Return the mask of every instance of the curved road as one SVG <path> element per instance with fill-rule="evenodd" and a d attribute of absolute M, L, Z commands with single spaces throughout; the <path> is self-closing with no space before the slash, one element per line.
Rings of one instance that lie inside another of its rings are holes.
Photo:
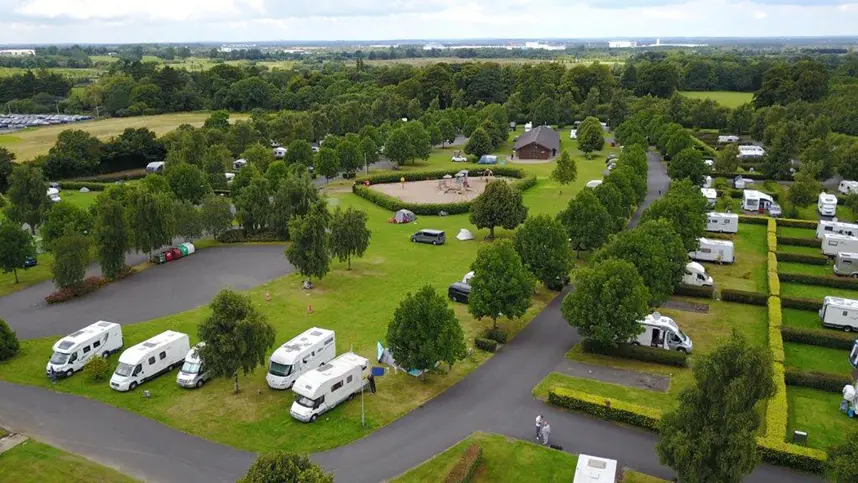
<path fill-rule="evenodd" d="M 383 428 L 354 443 L 312 456 L 322 467 L 335 472 L 338 481 L 375 483 L 399 474 L 440 452 L 476 430 L 499 433 L 523 439 L 533 439 L 533 417 L 541 412 L 552 424 L 552 441 L 570 452 L 595 454 L 618 459 L 621 465 L 658 476 L 671 478 L 671 470 L 660 465 L 654 449 L 658 435 L 552 407 L 532 398 L 531 390 L 580 338 L 559 314 L 562 297 L 557 297 L 510 344 L 464 379 L 429 402 Z M 244 472 L 254 455 L 192 437 L 142 417 L 83 398 L 0 382 L 0 424 L 114 467 L 131 475 L 149 481 L 233 481 Z M 746 480 L 753 483 L 794 483 L 820 480 L 814 476 L 761 464 Z M 670 181 L 656 155 L 649 159 L 649 194 L 641 209 L 658 197 L 658 191 L 667 189 Z M 629 224 L 634 225 L 639 218 L 639 211 Z M 378 389 L 384 390 L 383 378 Z"/>

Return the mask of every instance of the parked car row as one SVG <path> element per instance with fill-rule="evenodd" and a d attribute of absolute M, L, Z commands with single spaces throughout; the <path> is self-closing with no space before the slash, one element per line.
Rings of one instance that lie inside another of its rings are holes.
<path fill-rule="evenodd" d="M 151 261 L 156 264 L 162 264 L 179 259 L 192 254 L 195 253 L 196 249 L 194 245 L 188 241 L 175 247 L 165 249 L 152 255 Z"/>

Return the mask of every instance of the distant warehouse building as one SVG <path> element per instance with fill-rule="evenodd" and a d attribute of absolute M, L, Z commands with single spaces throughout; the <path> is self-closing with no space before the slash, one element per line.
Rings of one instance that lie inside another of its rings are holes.
<path fill-rule="evenodd" d="M 2 49 L 0 52 L 0 57 L 21 57 L 34 56 L 36 55 L 35 50 L 31 49 Z"/>
<path fill-rule="evenodd" d="M 637 47 L 637 41 L 609 41 L 609 48 L 632 48 Z"/>
<path fill-rule="evenodd" d="M 560 150 L 560 142 L 559 135 L 550 126 L 538 126 L 523 134 L 517 139 L 514 145 L 515 156 L 520 159 L 537 159 L 544 160 L 552 158 L 558 155 Z"/>

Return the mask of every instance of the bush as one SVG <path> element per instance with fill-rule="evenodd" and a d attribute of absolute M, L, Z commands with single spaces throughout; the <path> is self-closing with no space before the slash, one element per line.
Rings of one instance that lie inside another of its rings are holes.
<path fill-rule="evenodd" d="M 449 473 L 445 481 L 447 483 L 466 483 L 472 478 L 480 461 L 482 453 L 482 448 L 476 444 L 471 444 L 462 455 L 459 460 Z"/>
<path fill-rule="evenodd" d="M 0 319 L 0 361 L 7 360 L 16 355 L 20 347 L 16 334 L 3 319 Z"/>
<path fill-rule="evenodd" d="M 809 220 L 789 219 L 779 219 L 776 224 L 781 227 L 785 227 L 804 228 L 816 230 L 818 222 Z"/>
<path fill-rule="evenodd" d="M 628 344 L 620 344 L 616 347 L 607 346 L 599 343 L 592 339 L 585 339 L 581 342 L 582 348 L 585 352 L 623 358 L 655 363 L 678 367 L 687 367 L 688 363 L 688 355 L 682 352 L 660 349 Z"/>
<path fill-rule="evenodd" d="M 782 262 L 787 262 L 802 263 L 816 265 L 825 265 L 829 263 L 829 259 L 823 255 L 812 255 L 781 252 L 776 252 L 778 260 Z"/>
<path fill-rule="evenodd" d="M 788 327 L 782 327 L 781 332 L 784 341 L 818 346 L 849 351 L 853 347 L 855 340 L 855 336 L 847 333 L 833 330 L 823 329 L 811 329 Z"/>
<path fill-rule="evenodd" d="M 805 284 L 847 289 L 858 290 L 858 280 L 852 278 L 832 276 L 829 277 L 796 273 L 781 273 L 780 276 L 784 282 L 793 282 Z"/>
<path fill-rule="evenodd" d="M 447 175 L 454 175 L 459 172 L 462 168 L 450 168 L 452 169 L 428 171 L 402 171 L 386 172 L 363 177 L 357 178 L 355 184 L 362 184 L 367 180 L 371 184 L 398 183 L 404 177 L 406 181 L 421 181 L 429 179 L 440 179 Z M 490 167 L 469 170 L 469 177 L 476 177 L 481 176 L 485 173 L 486 169 L 490 169 L 495 176 L 502 177 L 508 177 L 521 179 L 526 177 L 526 173 L 522 169 L 500 166 L 488 166 Z"/>
<path fill-rule="evenodd" d="M 770 233 L 775 233 L 776 235 L 777 225 L 775 219 L 771 218 L 770 217 L 767 221 L 767 232 Z"/>
<path fill-rule="evenodd" d="M 781 299 L 778 297 L 769 297 L 768 302 L 768 326 L 779 329 L 782 325 L 782 316 Z"/>
<path fill-rule="evenodd" d="M 84 371 L 87 375 L 90 381 L 101 381 L 106 379 L 110 372 L 110 368 L 106 358 L 95 356 L 88 361 L 84 367 Z"/>
<path fill-rule="evenodd" d="M 773 272 L 769 271 L 767 274 L 769 295 L 771 296 L 780 297 L 780 283 L 779 278 L 777 272 Z"/>
<path fill-rule="evenodd" d="M 103 277 L 99 276 L 92 276 L 85 279 L 80 286 L 74 287 L 67 287 L 54 292 L 45 297 L 45 301 L 49 304 L 61 303 L 70 300 L 74 298 L 81 297 L 97 290 L 106 284 L 107 280 Z"/>
<path fill-rule="evenodd" d="M 67 190 L 79 190 L 85 187 L 91 191 L 104 191 L 107 187 L 111 185 L 110 183 L 89 182 L 64 181 L 60 183 L 62 189 Z"/>
<path fill-rule="evenodd" d="M 572 410 L 579 411 L 610 421 L 615 421 L 653 431 L 658 431 L 658 425 L 662 415 L 658 410 L 617 400 L 595 396 L 582 392 L 560 388 L 554 388 L 549 391 L 548 402 L 557 406 Z"/>
<path fill-rule="evenodd" d="M 133 169 L 115 172 L 101 174 L 93 176 L 75 178 L 69 181 L 74 182 L 96 182 L 100 183 L 120 181 L 127 181 L 145 178 L 147 174 L 144 168 L 139 168 L 137 169 Z M 64 188 L 68 181 L 64 181 L 60 183 Z"/>
<path fill-rule="evenodd" d="M 816 239 L 780 236 L 777 236 L 777 241 L 779 244 L 786 245 L 812 247 L 816 248 L 821 246 L 821 241 Z"/>
<path fill-rule="evenodd" d="M 796 298 L 782 297 L 781 301 L 784 308 L 792 308 L 801 310 L 805 310 L 817 312 L 822 308 L 822 301 L 815 299 L 804 299 Z"/>
<path fill-rule="evenodd" d="M 721 299 L 724 301 L 736 302 L 754 305 L 765 306 L 767 303 L 767 295 L 762 293 L 728 289 L 721 289 Z"/>
<path fill-rule="evenodd" d="M 776 252 L 777 250 L 778 241 L 779 241 L 776 235 L 775 234 L 770 232 L 771 233 L 767 233 L 767 243 L 768 251 L 771 252 Z"/>
<path fill-rule="evenodd" d="M 778 273 L 778 262 L 776 254 L 773 252 L 769 252 L 767 256 L 767 271 L 770 273 Z"/>
<path fill-rule="evenodd" d="M 495 341 L 499 344 L 507 344 L 508 335 L 505 330 L 497 329 L 491 328 L 493 329 L 488 329 L 483 332 L 482 337 L 483 338 Z"/>
<path fill-rule="evenodd" d="M 767 225 L 769 218 L 765 217 L 755 216 L 741 215 L 741 213 L 738 217 L 740 223 L 754 224 L 761 225 Z"/>
<path fill-rule="evenodd" d="M 819 474 L 823 474 L 826 455 L 823 451 L 787 443 L 783 440 L 777 440 L 766 438 L 757 438 L 757 450 L 762 460 L 770 464 L 794 468 L 803 471 Z"/>
<path fill-rule="evenodd" d="M 270 242 L 281 241 L 274 232 L 264 232 L 252 234 L 247 234 L 243 228 L 234 228 L 223 232 L 216 236 L 216 241 L 223 243 L 236 243 L 259 242 Z"/>
<path fill-rule="evenodd" d="M 703 298 L 712 299 L 714 292 L 714 287 L 711 286 L 707 287 L 702 287 L 679 284 L 674 291 L 675 295 Z"/>
<path fill-rule="evenodd" d="M 851 377 L 844 375 L 804 371 L 794 368 L 786 368 L 785 373 L 785 384 L 795 386 L 807 387 L 824 391 L 840 394 L 845 385 L 854 384 L 854 380 Z"/>
<path fill-rule="evenodd" d="M 496 352 L 498 343 L 494 340 L 478 337 L 474 341 L 474 346 L 484 351 L 493 353 Z"/>

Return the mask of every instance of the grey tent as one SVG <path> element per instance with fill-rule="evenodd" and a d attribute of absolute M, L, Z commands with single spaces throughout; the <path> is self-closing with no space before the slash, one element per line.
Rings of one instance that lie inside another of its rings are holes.
<path fill-rule="evenodd" d="M 408 210 L 402 209 L 397 211 L 391 221 L 393 223 L 401 224 L 413 222 L 416 218 L 415 214 Z"/>

